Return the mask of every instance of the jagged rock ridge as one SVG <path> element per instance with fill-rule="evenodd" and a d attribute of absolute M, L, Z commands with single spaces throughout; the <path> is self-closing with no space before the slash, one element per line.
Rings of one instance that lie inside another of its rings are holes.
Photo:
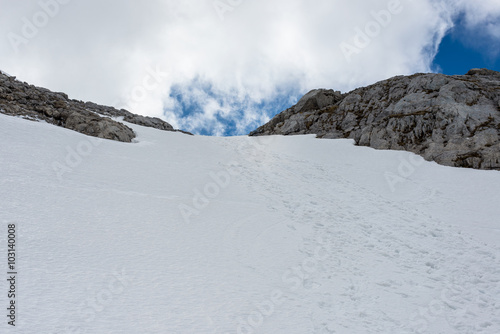
<path fill-rule="evenodd" d="M 0 113 L 15 116 L 19 116 L 31 120 L 42 121 L 76 131 L 91 136 L 125 142 L 131 142 L 135 135 L 134 131 L 122 123 L 115 121 L 110 117 L 121 117 L 126 122 L 167 131 L 177 131 L 168 123 L 158 118 L 135 115 L 123 109 L 119 110 L 111 107 L 103 106 L 90 102 L 85 102 L 69 99 L 66 94 L 27 84 L 19 81 L 14 77 L 0 71 Z"/>
<path fill-rule="evenodd" d="M 321 138 L 353 138 L 357 145 L 368 146 L 379 149 L 407 150 L 421 155 L 427 160 L 449 166 L 500 170 L 500 73 L 485 69 L 472 69 L 466 75 L 448 76 L 440 74 L 417 74 L 410 76 L 399 76 L 344 94 L 330 90 L 315 90 L 308 93 L 294 106 L 280 113 L 269 122 L 250 134 L 251 136 L 266 135 L 284 135 L 315 134 Z"/>

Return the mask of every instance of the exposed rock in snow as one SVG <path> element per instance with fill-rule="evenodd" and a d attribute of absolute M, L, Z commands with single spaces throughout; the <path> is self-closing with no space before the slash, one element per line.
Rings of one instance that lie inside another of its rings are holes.
<path fill-rule="evenodd" d="M 131 113 L 125 110 L 118 110 L 114 108 L 98 105 L 94 103 L 72 100 L 64 93 L 55 92 L 18 81 L 15 77 L 0 71 L 0 112 L 9 115 L 19 116 L 32 120 L 40 120 L 88 135 L 97 137 L 125 142 L 131 142 L 135 135 L 134 131 L 127 126 L 110 118 L 111 117 L 121 117 L 126 122 L 167 131 L 177 131 L 169 124 L 161 119 L 137 115 Z"/>
<path fill-rule="evenodd" d="M 250 135 L 275 135 L 316 134 L 322 138 L 352 138 L 359 145 L 382 149 L 405 150 L 419 154 L 427 160 L 450 166 L 500 170 L 500 73 L 485 69 L 473 69 L 463 76 L 448 76 L 440 74 L 417 74 L 410 76 L 399 76 L 343 94 L 329 90 L 314 90 L 303 97 L 297 105 L 282 112 Z"/>

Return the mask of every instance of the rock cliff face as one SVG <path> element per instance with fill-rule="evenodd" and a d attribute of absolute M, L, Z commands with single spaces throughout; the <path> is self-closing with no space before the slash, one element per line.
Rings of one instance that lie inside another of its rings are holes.
<path fill-rule="evenodd" d="M 53 92 L 47 89 L 38 87 L 16 80 L 17 79 L 0 71 L 0 113 L 24 118 L 37 121 L 42 121 L 76 131 L 91 136 L 125 142 L 131 142 L 135 135 L 132 129 L 121 123 L 110 118 L 113 117 L 122 117 L 125 122 L 151 127 L 167 131 L 175 131 L 171 125 L 161 119 L 136 115 L 124 110 L 118 110 L 111 107 L 101 106 L 94 103 L 72 100 L 64 93 Z"/>
<path fill-rule="evenodd" d="M 419 154 L 427 160 L 449 166 L 500 170 L 500 73 L 485 69 L 474 69 L 462 76 L 448 76 L 440 74 L 417 74 L 410 76 L 399 76 L 344 94 L 330 90 L 313 90 L 306 95 L 294 106 L 277 115 L 271 121 L 250 134 L 254 136 L 263 135 L 284 135 L 315 134 L 321 138 L 353 138 L 357 145 L 368 146 L 378 149 L 406 150 Z"/>

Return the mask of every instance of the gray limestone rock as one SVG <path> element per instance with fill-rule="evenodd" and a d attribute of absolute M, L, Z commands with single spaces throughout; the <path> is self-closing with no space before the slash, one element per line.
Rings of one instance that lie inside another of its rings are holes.
<path fill-rule="evenodd" d="M 171 125 L 161 119 L 137 115 L 131 113 L 125 110 L 118 110 L 111 107 L 101 106 L 94 103 L 70 100 L 66 94 L 30 85 L 0 71 L 0 112 L 7 115 L 18 116 L 35 121 L 42 121 L 76 131 L 91 136 L 125 142 L 131 142 L 135 137 L 134 131 L 122 123 L 111 118 L 121 118 L 126 122 L 167 131 L 175 131 Z"/>
<path fill-rule="evenodd" d="M 305 95 L 296 105 L 280 113 L 269 122 L 251 133 L 250 136 L 275 135 L 315 134 L 322 138 L 353 138 L 356 144 L 381 149 L 405 150 L 419 154 L 429 161 L 435 161 L 443 165 L 450 166 L 500 170 L 500 73 L 485 69 L 474 69 L 462 76 L 448 76 L 440 74 L 417 74 L 410 76 L 399 76 L 343 94 L 329 90 L 314 90 Z"/>

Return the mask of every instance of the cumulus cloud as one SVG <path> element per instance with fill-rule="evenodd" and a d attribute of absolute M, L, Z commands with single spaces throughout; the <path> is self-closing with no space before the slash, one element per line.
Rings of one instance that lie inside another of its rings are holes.
<path fill-rule="evenodd" d="M 16 1 L 0 0 L 3 9 L 0 30 L 3 40 L 0 47 L 1 68 L 25 81 L 67 93 L 73 98 L 122 107 L 136 113 L 161 117 L 178 127 L 198 133 L 224 135 L 231 133 L 243 134 L 268 120 L 271 116 L 294 103 L 308 90 L 321 87 L 345 91 L 395 75 L 429 71 L 441 39 L 451 27 L 456 13 L 465 12 L 471 25 L 479 25 L 487 21 L 492 36 L 498 33 L 498 21 L 492 20 L 499 6 L 496 0 L 477 2 L 464 1 L 360 0 L 344 1 L 320 0 L 313 2 L 302 0 L 208 0 L 176 1 L 88 0 L 84 1 L 64 0 Z"/>
<path fill-rule="evenodd" d="M 445 0 L 443 6 L 449 19 L 453 21 L 458 21 L 459 24 L 453 32 L 455 38 L 460 40 L 466 45 L 479 51 L 492 60 L 496 59 L 500 54 L 500 2 L 496 0 L 470 1 L 468 0 Z"/>

